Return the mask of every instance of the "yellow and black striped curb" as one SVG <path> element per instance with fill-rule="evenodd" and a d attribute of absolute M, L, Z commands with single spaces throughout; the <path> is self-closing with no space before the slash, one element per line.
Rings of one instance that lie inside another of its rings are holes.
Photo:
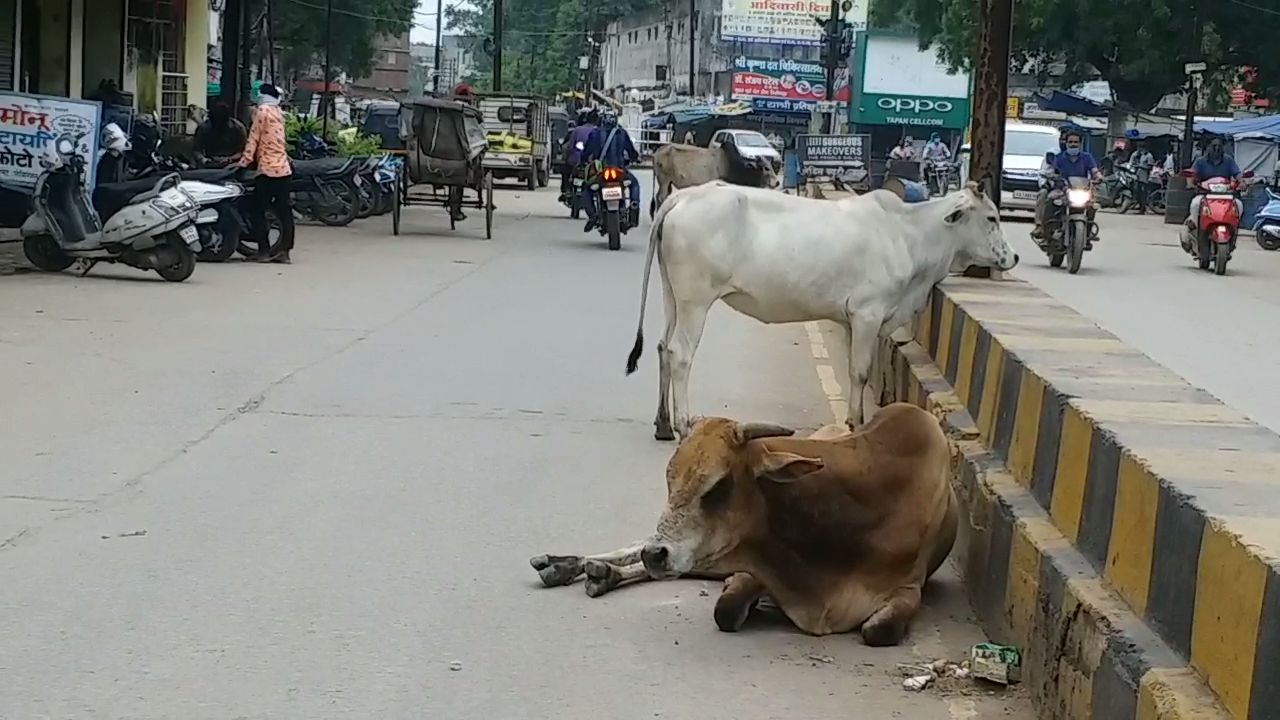
<path fill-rule="evenodd" d="M 1172 674 L 1189 665 L 1210 686 L 1232 718 L 1280 720 L 1280 436 L 1260 427 L 1026 283 L 953 279 L 936 288 L 911 344 L 897 349 L 897 397 L 924 404 L 931 393 L 953 393 L 956 410 L 973 419 L 969 430 L 987 451 L 970 463 L 970 512 L 981 513 L 986 499 L 990 545 L 976 548 L 982 567 L 969 567 L 968 582 L 990 587 L 991 597 L 974 596 L 979 612 L 992 612 L 1036 569 L 1035 585 L 1020 589 L 1038 600 L 1016 620 L 1042 634 L 1059 627 L 1046 612 L 1083 599 L 1083 588 L 1101 594 L 1087 605 L 1104 608 L 1106 597 L 1118 597 L 1137 623 L 1124 629 L 1145 658 L 1134 665 L 1132 653 L 1103 651 L 1089 696 L 1115 709 L 1092 717 L 1132 717 L 1114 685 L 1146 691 L 1152 671 L 1187 684 L 1192 679 Z M 1193 694 L 1168 691 L 1160 695 L 1189 703 Z M 1109 625 L 1103 645 L 1110 647 L 1116 626 Z"/>

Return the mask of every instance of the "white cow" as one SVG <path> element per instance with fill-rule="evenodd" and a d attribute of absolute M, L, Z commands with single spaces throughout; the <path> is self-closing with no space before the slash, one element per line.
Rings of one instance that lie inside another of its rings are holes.
<path fill-rule="evenodd" d="M 674 439 L 673 429 L 683 437 L 689 429 L 688 377 L 709 309 L 719 299 L 740 312 L 768 324 L 828 319 L 842 326 L 849 351 L 849 425 L 856 425 L 864 420 L 863 399 L 877 337 L 891 334 L 923 309 L 933 286 L 944 278 L 958 259 L 1007 271 L 1019 260 L 1001 231 L 997 207 L 974 185 L 932 201 L 908 204 L 885 190 L 836 202 L 815 200 L 717 182 L 677 191 L 661 206 L 652 226 L 642 292 L 639 329 L 627 365 L 627 374 L 635 372 L 642 351 L 645 308 L 652 261 L 656 252 L 664 290 L 666 326 L 659 346 L 660 390 L 655 436 L 661 440 Z"/>

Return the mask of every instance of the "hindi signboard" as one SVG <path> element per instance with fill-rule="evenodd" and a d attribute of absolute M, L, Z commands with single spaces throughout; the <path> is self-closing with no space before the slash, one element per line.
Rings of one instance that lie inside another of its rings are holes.
<path fill-rule="evenodd" d="M 90 188 L 94 187 L 97 153 L 100 145 L 101 123 L 101 104 L 95 101 L 8 92 L 0 92 L 0 183 L 27 188 L 33 188 L 42 170 L 40 159 L 54 155 L 57 140 L 65 136 L 75 142 L 77 153 L 86 161 L 86 184 Z"/>
<path fill-rule="evenodd" d="M 820 46 L 823 41 L 823 29 L 814 18 L 828 19 L 830 15 L 830 0 L 722 0 L 721 29 L 721 40 L 762 42 L 785 45 Z M 850 0 L 851 6 L 841 16 L 855 32 L 866 29 L 870 0 Z"/>
<path fill-rule="evenodd" d="M 806 112 L 812 108 L 814 103 L 827 99 L 825 69 L 819 62 L 789 59 L 774 59 L 740 56 L 734 59 L 731 89 L 732 97 L 740 99 L 755 99 L 785 100 L 795 104 L 797 112 Z M 843 106 L 849 102 L 851 95 L 848 68 L 841 67 L 836 70 L 834 99 Z"/>
<path fill-rule="evenodd" d="M 869 176 L 868 160 L 871 141 L 868 134 L 832 135 L 803 134 L 798 136 L 796 145 L 801 175 L 806 178 L 819 176 L 837 178 L 844 183 L 856 185 L 865 184 Z"/>

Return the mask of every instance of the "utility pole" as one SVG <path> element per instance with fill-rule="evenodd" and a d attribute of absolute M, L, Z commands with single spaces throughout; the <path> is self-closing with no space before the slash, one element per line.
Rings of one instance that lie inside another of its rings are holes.
<path fill-rule="evenodd" d="M 318 106 L 323 110 L 322 131 L 322 138 L 328 139 L 329 110 L 329 106 L 332 100 L 330 93 L 331 69 L 332 22 L 333 18 L 332 0 L 326 0 L 326 29 L 324 70 L 324 74 L 321 101 Z"/>
<path fill-rule="evenodd" d="M 1179 155 L 1180 170 L 1190 167 L 1192 163 L 1194 136 L 1194 121 L 1198 100 L 1198 79 L 1192 71 L 1194 64 L 1188 64 L 1187 71 L 1186 117 L 1184 121 L 1183 140 Z M 1192 60 L 1196 63 L 1203 62 L 1203 12 L 1204 0 L 1196 0 L 1195 15 L 1193 30 L 1193 53 Z"/>
<path fill-rule="evenodd" d="M 971 155 L 969 177 L 982 184 L 987 195 L 998 207 L 1000 200 L 1000 181 L 1003 169 L 1004 134 L 1013 16 L 1013 0 L 979 0 L 979 45 L 975 71 L 971 126 Z"/>
<path fill-rule="evenodd" d="M 828 20 L 824 25 L 826 52 L 826 91 L 824 99 L 834 104 L 836 71 L 840 58 L 840 50 L 842 39 L 842 25 L 840 21 L 840 0 L 830 0 L 830 12 Z M 828 112 L 824 113 L 823 124 L 823 133 L 833 133 L 835 129 L 835 110 L 833 106 Z"/>
<path fill-rule="evenodd" d="M 266 0 L 266 28 L 268 63 L 270 76 L 272 84 L 279 86 L 279 83 L 276 72 L 276 60 L 275 55 L 273 15 L 272 12 L 273 0 Z"/>
<path fill-rule="evenodd" d="M 696 86 L 696 45 L 697 41 L 696 18 L 696 0 L 689 0 L 689 94 L 691 102 L 695 94 Z"/>
<path fill-rule="evenodd" d="M 494 42 L 493 63 L 493 75 L 492 90 L 499 93 L 502 89 L 502 55 L 504 27 L 504 0 L 493 0 L 493 22 Z"/>
<path fill-rule="evenodd" d="M 239 67 L 242 39 L 242 17 L 244 13 L 243 0 L 226 0 L 222 16 L 222 71 L 220 81 L 220 100 L 225 103 L 235 117 L 242 117 L 243 101 L 240 91 L 240 76 Z"/>
<path fill-rule="evenodd" d="M 437 0 L 435 38 L 433 65 L 432 94 L 438 96 L 440 91 L 442 51 L 443 0 Z"/>

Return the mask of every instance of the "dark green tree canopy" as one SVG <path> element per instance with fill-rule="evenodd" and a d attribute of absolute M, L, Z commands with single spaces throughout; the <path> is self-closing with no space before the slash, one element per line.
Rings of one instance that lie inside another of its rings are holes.
<path fill-rule="evenodd" d="M 332 0 L 333 22 L 331 61 L 335 72 L 344 71 L 355 77 L 366 76 L 370 71 L 379 36 L 397 36 L 408 32 L 414 23 L 417 0 Z M 283 50 L 283 61 L 286 67 L 303 68 L 323 62 L 326 37 L 326 0 L 272 0 L 272 23 L 275 41 Z M 259 17 L 264 3 L 259 0 L 250 7 L 256 7 L 253 17 Z"/>
<path fill-rule="evenodd" d="M 1280 2 L 1270 0 L 1016 0 L 1013 43 L 1016 68 L 1034 60 L 1046 72 L 1050 62 L 1062 63 L 1065 84 L 1096 77 L 1108 81 L 1120 102 L 1146 111 L 1165 95 L 1183 89 L 1185 63 L 1201 59 L 1194 46 L 1195 4 L 1200 2 L 1204 31 L 1204 61 L 1212 68 L 1206 84 L 1222 88 L 1236 83 L 1242 66 L 1254 66 L 1259 73 L 1251 90 L 1272 99 L 1280 85 L 1280 57 L 1268 47 L 1267 38 L 1280 34 Z M 978 0 L 872 0 L 871 22 L 878 27 L 915 26 L 922 44 L 938 43 L 943 57 L 955 67 L 969 67 L 976 50 Z"/>

